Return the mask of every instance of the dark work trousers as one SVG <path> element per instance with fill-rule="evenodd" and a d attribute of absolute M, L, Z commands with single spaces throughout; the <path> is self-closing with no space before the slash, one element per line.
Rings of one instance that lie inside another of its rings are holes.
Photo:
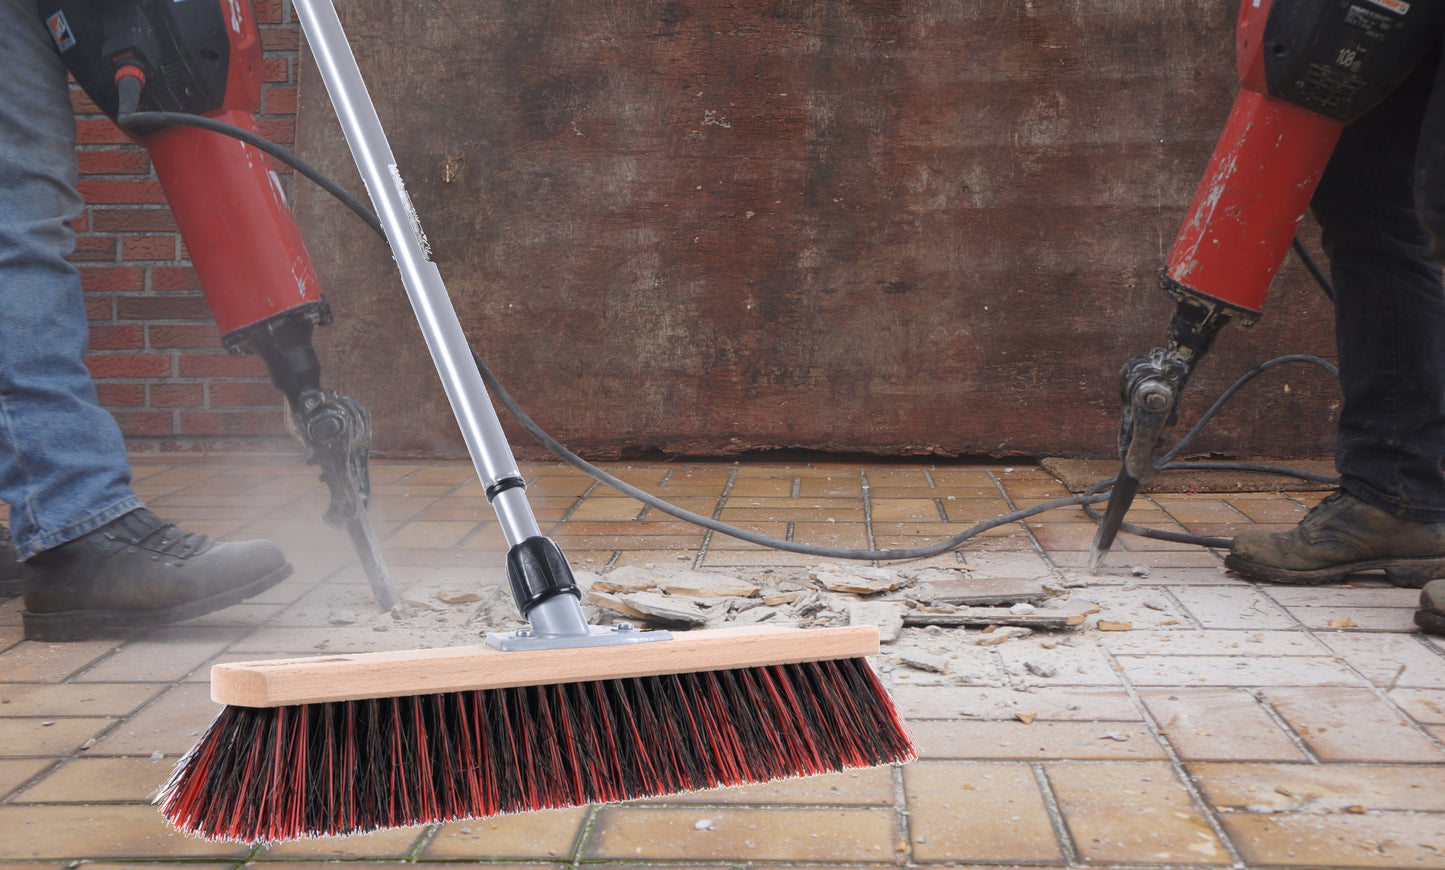
<path fill-rule="evenodd" d="M 1330 260 L 1336 315 L 1336 339 L 1344 404 L 1340 415 L 1336 461 L 1344 490 L 1368 504 L 1410 520 L 1445 521 L 1445 292 L 1440 262 L 1432 255 L 1432 228 L 1445 238 L 1445 86 L 1436 84 L 1439 53 L 1432 53 L 1409 80 L 1369 113 L 1346 127 L 1311 205 L 1322 228 L 1322 245 Z"/>

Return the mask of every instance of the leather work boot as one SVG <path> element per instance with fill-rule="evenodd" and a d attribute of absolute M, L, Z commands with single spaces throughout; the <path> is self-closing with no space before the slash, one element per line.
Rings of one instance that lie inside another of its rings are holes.
<path fill-rule="evenodd" d="M 1225 566 L 1251 578 L 1291 584 L 1310 585 L 1338 582 L 1351 573 L 1382 569 L 1388 580 L 1396 586 L 1420 588 L 1432 579 L 1445 577 L 1445 522 L 1420 522 L 1401 519 L 1371 506 L 1340 490 L 1317 504 L 1293 530 L 1280 533 L 1245 531 L 1234 538 Z"/>
<path fill-rule="evenodd" d="M 1427 633 L 1437 635 L 1445 635 L 1445 580 L 1437 579 L 1426 583 L 1422 589 L 1419 607 L 1414 616 L 1414 623 Z"/>
<path fill-rule="evenodd" d="M 21 594 L 23 586 L 23 574 L 8 526 L 0 525 L 0 597 L 9 597 Z"/>
<path fill-rule="evenodd" d="M 106 629 L 150 627 L 193 618 L 236 604 L 275 585 L 293 571 L 278 547 L 267 541 L 220 543 L 165 522 L 141 507 L 76 540 L 38 554 L 25 562 L 23 627 L 26 640 L 49 641 L 78 641 Z"/>

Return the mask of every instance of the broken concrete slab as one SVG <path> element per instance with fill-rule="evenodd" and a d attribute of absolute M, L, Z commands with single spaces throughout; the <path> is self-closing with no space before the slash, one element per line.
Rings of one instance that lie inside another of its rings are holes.
<path fill-rule="evenodd" d="M 903 621 L 906 626 L 936 625 L 941 626 L 966 626 L 1011 625 L 1045 629 L 1063 629 L 1083 625 L 1087 616 L 1098 611 L 1098 606 L 1092 603 L 1080 601 L 1051 604 L 1035 608 L 1031 613 L 1015 613 L 1011 607 L 959 607 L 910 609 L 903 614 Z"/>
<path fill-rule="evenodd" d="M 897 640 L 903 627 L 905 606 L 898 602 L 882 602 L 854 601 L 848 603 L 848 625 L 873 625 L 879 628 L 880 642 L 886 644 Z"/>
<path fill-rule="evenodd" d="M 590 587 L 598 592 L 613 593 L 640 592 L 658 588 L 659 572 L 637 566 L 623 566 L 597 578 L 591 582 Z"/>
<path fill-rule="evenodd" d="M 899 654 L 898 660 L 904 664 L 917 669 L 938 673 L 944 673 L 948 671 L 951 663 L 947 657 L 918 651 L 905 651 Z"/>
<path fill-rule="evenodd" d="M 1046 599 L 1049 595 L 1043 580 L 1017 577 L 977 577 L 959 576 L 961 572 L 935 569 L 934 573 L 921 572 L 917 579 L 920 585 L 914 592 L 915 596 L 937 602 L 972 605 L 988 605 L 1022 603 L 1034 603 Z"/>
<path fill-rule="evenodd" d="M 786 604 L 790 604 L 811 593 L 805 590 L 791 590 L 786 592 L 764 593 L 763 603 L 769 606 L 778 606 Z"/>
<path fill-rule="evenodd" d="M 644 619 L 672 625 L 701 626 L 708 622 L 708 613 L 686 599 L 674 597 L 654 592 L 644 591 L 619 594 L 618 598 L 626 605 L 641 613 Z"/>
<path fill-rule="evenodd" d="M 911 582 L 906 580 L 890 569 L 855 566 L 828 566 L 809 569 L 809 577 L 828 590 L 834 592 L 868 595 L 895 590 Z"/>
<path fill-rule="evenodd" d="M 730 575 L 687 570 L 662 572 L 656 575 L 656 585 L 668 594 L 710 603 L 715 603 L 729 598 L 758 596 L 761 588 L 755 583 Z"/>
<path fill-rule="evenodd" d="M 973 643 L 980 646 L 996 646 L 1007 642 L 1011 640 L 1028 637 L 1033 634 L 1033 629 L 1022 626 L 999 626 L 969 638 Z"/>
<path fill-rule="evenodd" d="M 592 605 L 609 612 L 633 619 L 644 619 L 646 614 L 629 605 L 616 595 L 599 591 L 594 588 L 584 592 L 582 600 L 583 604 Z"/>

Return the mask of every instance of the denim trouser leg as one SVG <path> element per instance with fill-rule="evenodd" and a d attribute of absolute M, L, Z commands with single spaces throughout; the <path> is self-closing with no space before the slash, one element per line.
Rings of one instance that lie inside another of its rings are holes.
<path fill-rule="evenodd" d="M 81 213 L 82 202 L 75 190 L 77 175 L 73 123 L 64 71 L 36 11 L 34 0 L 0 0 L 0 58 L 5 58 L 5 74 L 0 76 L 0 498 L 10 505 L 15 542 L 22 558 L 71 540 L 141 505 L 129 485 L 130 471 L 123 441 L 115 421 L 100 405 L 83 359 L 89 338 L 78 272 L 65 260 L 75 244 L 71 221 Z"/>
<path fill-rule="evenodd" d="M 1340 415 L 1336 460 L 1344 490 L 1367 503 L 1410 520 L 1445 521 L 1445 296 L 1440 265 L 1430 256 L 1429 239 L 1420 224 L 1414 180 L 1416 152 L 1434 78 L 1433 59 L 1392 96 L 1345 130 L 1311 206 L 1323 229 L 1322 242 L 1331 262 L 1336 311 L 1336 335 L 1344 404 Z"/>

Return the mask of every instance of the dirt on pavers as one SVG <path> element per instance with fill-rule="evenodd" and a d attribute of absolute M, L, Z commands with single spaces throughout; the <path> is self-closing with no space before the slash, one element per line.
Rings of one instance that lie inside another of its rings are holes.
<path fill-rule="evenodd" d="M 621 567 L 605 572 L 575 571 L 587 620 L 596 625 L 634 624 L 641 628 L 680 631 L 736 625 L 768 625 L 803 628 L 872 625 L 879 629 L 882 648 L 875 667 L 899 685 L 1032 688 L 1060 684 L 1076 677 L 1090 639 L 1101 632 L 1143 630 L 1179 625 L 1185 619 L 1165 593 L 1113 577 L 1094 587 L 1089 579 L 1065 572 L 1064 577 L 980 576 L 969 566 L 876 567 L 847 563 L 812 566 L 698 570 L 666 564 Z M 410 586 L 393 612 L 379 613 L 359 588 L 343 596 L 328 596 L 307 615 L 332 627 L 325 649 L 356 648 L 434 647 L 480 642 L 485 633 L 526 628 L 504 583 L 468 589 L 433 583 Z M 1129 580 L 1147 582 L 1148 568 L 1135 566 L 1116 569 Z"/>
<path fill-rule="evenodd" d="M 1305 479 L 1283 474 L 1223 469 L 1178 469 L 1163 472 L 1142 486 L 1140 491 L 1152 493 L 1213 493 L 1329 491 L 1337 487 L 1336 483 Z M 1115 477 L 1119 472 L 1119 462 L 1115 460 L 1090 460 L 1063 458 L 1044 458 L 1039 461 L 1040 467 L 1054 476 L 1072 493 L 1081 493 L 1100 482 Z M 1337 474 L 1332 460 L 1251 460 L 1251 464 L 1262 464 L 1327 477 Z"/>

